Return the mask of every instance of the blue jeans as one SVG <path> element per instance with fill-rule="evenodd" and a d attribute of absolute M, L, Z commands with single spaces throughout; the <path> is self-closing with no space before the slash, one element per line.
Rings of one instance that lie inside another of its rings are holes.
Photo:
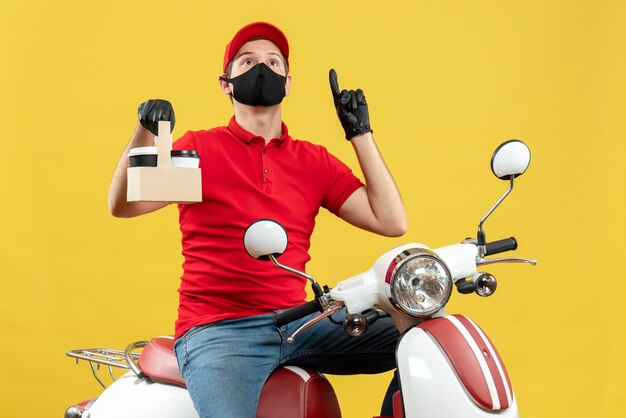
<path fill-rule="evenodd" d="M 307 317 L 284 326 L 277 327 L 271 314 L 222 321 L 192 328 L 174 343 L 179 366 L 196 409 L 201 418 L 217 417 L 224 418 L 254 418 L 259 396 L 265 380 L 273 370 L 282 365 L 308 366 L 323 373 L 338 374 L 378 373 L 394 369 L 396 344 L 399 334 L 389 318 L 381 318 L 370 327 L 365 335 L 359 338 L 352 338 L 346 335 L 342 326 L 335 325 L 326 319 L 308 329 L 291 344 L 287 343 L 287 337 L 313 316 Z M 392 415 L 390 410 L 384 410 L 382 415 Z"/>

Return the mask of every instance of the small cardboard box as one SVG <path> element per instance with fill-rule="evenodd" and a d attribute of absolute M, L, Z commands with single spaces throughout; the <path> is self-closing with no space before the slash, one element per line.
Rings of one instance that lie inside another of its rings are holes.
<path fill-rule="evenodd" d="M 129 167 L 127 171 L 127 198 L 128 202 L 139 201 L 156 201 L 161 202 L 184 203 L 200 202 L 202 198 L 201 170 L 197 168 L 175 167 L 172 162 L 171 157 L 172 144 L 169 121 L 159 121 L 158 128 L 158 140 L 157 167 Z"/>

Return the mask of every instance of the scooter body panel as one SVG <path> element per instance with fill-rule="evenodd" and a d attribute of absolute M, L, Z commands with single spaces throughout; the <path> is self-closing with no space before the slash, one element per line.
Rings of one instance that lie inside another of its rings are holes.
<path fill-rule="evenodd" d="M 157 383 L 151 383 L 144 379 L 139 379 L 132 373 L 127 373 L 107 388 L 98 398 L 88 411 L 87 418 L 137 418 L 141 417 L 160 418 L 198 418 L 191 399 L 186 389 L 176 386 Z"/>
<path fill-rule="evenodd" d="M 403 405 L 406 418 L 484 418 L 496 416 L 500 418 L 518 418 L 517 404 L 512 389 L 506 402 L 495 399 L 490 400 L 480 399 L 480 385 L 488 386 L 487 381 L 495 376 L 482 376 L 483 382 L 478 377 L 472 382 L 466 378 L 462 380 L 460 375 L 467 374 L 467 370 L 458 370 L 464 363 L 453 364 L 447 353 L 455 350 L 457 359 L 476 361 L 477 354 L 467 345 L 450 346 L 450 341 L 440 341 L 427 330 L 429 322 L 442 321 L 454 321 L 454 317 L 446 317 L 424 322 L 405 333 L 398 344 L 397 354 L 398 370 L 402 394 Z M 486 396 L 497 397 L 498 391 L 490 384 L 491 391 Z M 483 373 L 493 374 L 488 368 Z"/>

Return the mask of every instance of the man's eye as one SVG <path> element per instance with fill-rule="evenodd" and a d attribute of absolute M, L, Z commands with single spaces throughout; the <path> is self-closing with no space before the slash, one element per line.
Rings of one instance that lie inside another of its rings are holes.
<path fill-rule="evenodd" d="M 274 60 L 270 61 L 270 66 L 274 66 L 274 67 L 278 65 L 278 62 Z"/>
<path fill-rule="evenodd" d="M 253 65 L 253 61 L 249 59 L 247 59 L 246 61 L 245 59 L 244 65 Z"/>

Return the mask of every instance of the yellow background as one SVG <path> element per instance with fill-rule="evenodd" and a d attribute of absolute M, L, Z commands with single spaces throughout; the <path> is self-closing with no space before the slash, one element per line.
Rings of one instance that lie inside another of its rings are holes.
<path fill-rule="evenodd" d="M 499 279 L 499 291 L 490 299 L 455 294 L 448 311 L 465 313 L 481 324 L 498 347 L 509 369 L 523 417 L 626 417 L 626 278 L 623 273 L 626 201 L 624 192 L 626 137 L 626 7 L 623 1 L 528 0 L 524 1 L 235 1 L 0 1 L 0 417 L 61 417 L 67 405 L 99 393 L 85 363 L 76 367 L 64 351 L 89 346 L 123 347 L 132 341 L 173 332 L 181 260 L 176 207 L 137 219 L 119 221 L 108 214 L 106 200 L 109 181 L 117 160 L 135 125 L 137 104 L 151 97 L 171 99 L 177 115 L 175 135 L 226 123 L 233 110 L 217 86 L 224 46 L 238 28 L 254 20 L 272 21 L 285 31 L 291 43 L 292 94 L 284 103 L 284 118 L 294 136 L 320 143 L 359 171 L 351 146 L 344 139 L 333 109 L 327 79 L 328 68 L 336 67 L 341 87 L 365 89 L 377 142 L 398 183 L 410 217 L 410 229 L 403 239 L 382 238 L 351 228 L 325 212 L 318 218 L 309 272 L 329 284 L 367 269 L 382 251 L 413 240 L 437 247 L 474 235 L 478 220 L 507 186 L 490 174 L 489 161 L 493 149 L 503 140 L 521 138 L 532 148 L 532 163 L 511 196 L 485 225 L 490 240 L 515 235 L 521 243 L 517 255 L 539 258 L 539 266 L 507 265 L 490 269 Z M 332 378 L 347 418 L 376 415 L 388 376 Z"/>

